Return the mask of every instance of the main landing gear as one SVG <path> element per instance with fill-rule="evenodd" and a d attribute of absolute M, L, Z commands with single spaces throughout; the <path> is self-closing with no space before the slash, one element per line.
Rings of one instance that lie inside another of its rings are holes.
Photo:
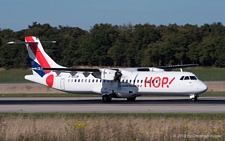
<path fill-rule="evenodd" d="M 199 96 L 197 95 L 190 95 L 190 99 L 193 101 L 197 101 Z"/>
<path fill-rule="evenodd" d="M 110 95 L 102 95 L 102 101 L 106 103 L 107 102 L 111 102 L 112 96 Z"/>

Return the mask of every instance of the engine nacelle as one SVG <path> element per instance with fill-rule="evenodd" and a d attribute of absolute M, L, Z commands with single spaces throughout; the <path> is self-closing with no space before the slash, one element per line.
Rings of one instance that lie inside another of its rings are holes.
<path fill-rule="evenodd" d="M 117 70 L 109 69 L 102 69 L 101 72 L 96 72 L 92 73 L 93 76 L 100 79 L 107 80 L 119 80 L 122 75 L 122 73 Z"/>
<path fill-rule="evenodd" d="M 126 98 L 138 96 L 137 94 L 138 90 L 138 88 L 136 87 L 130 87 L 129 89 L 127 88 L 118 89 L 114 91 L 117 96 L 118 97 L 122 98 Z"/>
<path fill-rule="evenodd" d="M 116 70 L 107 69 L 103 69 L 103 71 L 101 73 L 101 79 L 108 80 L 114 80 L 115 74 L 116 74 Z"/>

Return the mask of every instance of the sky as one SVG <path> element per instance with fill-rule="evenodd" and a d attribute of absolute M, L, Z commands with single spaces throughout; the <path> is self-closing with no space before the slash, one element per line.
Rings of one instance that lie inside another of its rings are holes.
<path fill-rule="evenodd" d="M 200 26 L 206 24 L 210 24 L 220 22 L 225 26 L 225 0 L 63 0 L 0 0 L 0 29 L 10 29 L 17 31 L 28 28 L 28 25 L 32 25 L 34 21 L 41 24 L 47 23 L 54 27 L 63 26 L 78 27 L 84 30 L 90 30 L 95 24 L 106 23 L 114 25 L 134 24 L 146 24 L 144 23 L 154 24 L 157 26 L 162 25 L 175 24 L 180 25 L 191 24 Z"/>

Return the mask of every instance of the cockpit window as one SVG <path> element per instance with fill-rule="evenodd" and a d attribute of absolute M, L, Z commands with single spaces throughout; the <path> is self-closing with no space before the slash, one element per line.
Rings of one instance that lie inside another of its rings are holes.
<path fill-rule="evenodd" d="M 182 80 L 197 80 L 197 77 L 195 76 L 183 76 L 179 79 Z"/>
<path fill-rule="evenodd" d="M 190 76 L 190 79 L 193 80 L 197 80 L 196 76 Z"/>
<path fill-rule="evenodd" d="M 185 76 L 184 80 L 189 80 L 190 79 L 189 76 Z"/>

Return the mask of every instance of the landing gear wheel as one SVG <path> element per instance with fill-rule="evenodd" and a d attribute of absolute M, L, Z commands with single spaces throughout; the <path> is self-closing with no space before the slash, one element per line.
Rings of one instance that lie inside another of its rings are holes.
<path fill-rule="evenodd" d="M 198 100 L 198 96 L 194 96 L 194 98 L 192 98 L 192 101 L 197 101 Z"/>
<path fill-rule="evenodd" d="M 127 98 L 127 101 L 135 101 L 136 99 L 136 97 L 132 97 L 134 98 Z"/>
<path fill-rule="evenodd" d="M 111 97 L 110 99 L 109 95 L 103 95 L 102 97 L 102 101 L 105 102 L 111 102 Z"/>

